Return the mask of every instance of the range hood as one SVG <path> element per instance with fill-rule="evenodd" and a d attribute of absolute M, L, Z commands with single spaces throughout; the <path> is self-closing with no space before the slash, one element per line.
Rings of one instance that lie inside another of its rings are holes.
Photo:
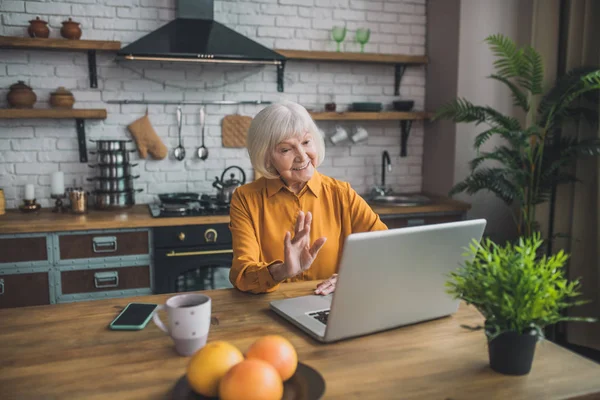
<path fill-rule="evenodd" d="M 285 61 L 285 57 L 214 20 L 214 9 L 213 0 L 174 0 L 177 2 L 176 19 L 121 49 L 117 54 L 118 60 L 216 63 L 257 64 L 269 64 L 281 67 Z"/>

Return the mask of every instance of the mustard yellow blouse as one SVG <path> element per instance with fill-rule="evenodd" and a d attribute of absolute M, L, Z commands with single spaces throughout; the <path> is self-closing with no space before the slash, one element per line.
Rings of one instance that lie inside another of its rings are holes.
<path fill-rule="evenodd" d="M 324 236 L 327 240 L 309 269 L 297 276 L 286 281 L 326 279 L 337 271 L 345 238 L 351 233 L 388 229 L 388 228 L 348 183 L 315 172 L 313 176 L 298 195 L 291 192 L 280 179 L 267 179 L 263 177 L 253 182 L 237 188 L 232 197 L 230 208 L 230 228 L 233 239 L 233 263 L 230 272 L 230 282 L 240 290 L 256 293 L 270 292 L 276 290 L 280 282 L 274 280 L 267 268 L 270 264 L 281 263 L 284 259 L 284 234 L 289 230 L 293 237 L 298 211 L 311 212 L 313 216 L 310 235 L 310 245 L 318 238 Z"/>

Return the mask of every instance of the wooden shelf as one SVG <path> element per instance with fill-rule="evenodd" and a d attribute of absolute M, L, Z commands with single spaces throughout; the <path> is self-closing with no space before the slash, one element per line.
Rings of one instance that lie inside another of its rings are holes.
<path fill-rule="evenodd" d="M 88 56 L 88 67 L 89 71 L 90 87 L 94 88 L 98 88 L 97 78 L 96 51 L 118 51 L 121 47 L 121 43 L 117 41 L 78 40 L 61 39 L 53 38 L 38 38 L 18 37 L 0 36 L 0 48 L 17 49 L 44 50 L 79 51 L 86 51 Z"/>
<path fill-rule="evenodd" d="M 54 109 L 48 108 L 46 109 L 0 109 L 0 119 L 75 119 L 77 135 L 79 147 L 80 162 L 88 162 L 87 154 L 85 128 L 84 119 L 107 119 L 107 109 Z"/>
<path fill-rule="evenodd" d="M 390 64 L 394 65 L 395 72 L 394 77 L 394 94 L 399 96 L 400 88 L 400 83 L 407 66 L 412 65 L 423 65 L 428 63 L 428 57 L 424 56 L 393 54 L 363 53 L 349 52 L 312 51 L 302 50 L 297 50 L 275 49 L 276 52 L 284 56 L 288 60 L 326 61 L 341 62 L 352 62 L 369 63 Z M 278 81 L 283 81 L 284 65 L 281 65 L 278 69 Z M 282 83 L 279 91 L 283 91 Z"/>
<path fill-rule="evenodd" d="M 405 112 L 387 111 L 385 112 L 310 112 L 311 115 L 314 120 L 422 120 L 430 118 L 433 114 L 426 112 Z"/>
<path fill-rule="evenodd" d="M 107 115 L 106 109 L 0 109 L 0 119 L 22 119 L 26 118 L 39 119 L 106 119 Z"/>
<path fill-rule="evenodd" d="M 350 52 L 307 51 L 303 50 L 297 50 L 275 49 L 276 52 L 289 59 L 300 60 L 327 61 L 337 61 L 360 62 L 394 64 L 425 64 L 429 61 L 427 56 L 419 56 L 395 54 L 362 53 Z"/>
<path fill-rule="evenodd" d="M 0 48 L 28 49 L 64 50 L 79 51 L 86 51 L 90 50 L 105 51 L 118 51 L 121 47 L 121 41 L 115 41 L 80 40 L 75 40 L 52 38 L 40 38 L 18 37 L 0 36 Z"/>

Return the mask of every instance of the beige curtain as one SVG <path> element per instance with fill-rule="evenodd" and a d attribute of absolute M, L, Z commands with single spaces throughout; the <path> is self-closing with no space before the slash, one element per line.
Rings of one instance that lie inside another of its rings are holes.
<path fill-rule="evenodd" d="M 554 220 L 554 232 L 568 234 L 567 238 L 555 240 L 554 250 L 562 248 L 570 254 L 569 271 L 570 278 L 582 278 L 582 297 L 592 303 L 572 309 L 569 315 L 576 316 L 590 316 L 600 318 L 600 222 L 600 164 L 597 158 L 581 158 L 577 163 L 574 171 L 581 182 L 571 185 L 562 185 L 557 192 Z M 598 43 L 600 36 L 600 0 L 566 0 L 562 11 L 566 23 L 564 27 L 565 61 L 567 71 L 578 66 L 600 66 L 600 47 Z M 558 29 L 555 18 L 548 20 L 548 15 L 555 15 L 560 8 L 558 2 L 550 4 L 545 0 L 535 0 L 536 5 L 533 12 L 533 26 L 539 28 L 532 31 L 532 45 L 540 50 L 546 61 L 558 59 L 558 43 L 554 38 Z M 566 324 L 566 330 L 562 332 L 570 343 L 600 350 L 600 322 L 592 324 L 576 322 Z M 563 135 L 574 135 L 580 139 L 599 136 L 598 128 L 593 129 L 583 121 L 564 128 Z M 548 227 L 548 216 L 547 209 L 540 209 L 538 214 L 544 228 Z M 556 64 L 548 66 L 555 75 Z"/>

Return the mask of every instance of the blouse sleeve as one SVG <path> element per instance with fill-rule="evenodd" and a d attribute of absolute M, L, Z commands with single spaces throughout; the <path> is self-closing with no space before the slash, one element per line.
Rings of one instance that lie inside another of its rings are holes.
<path fill-rule="evenodd" d="M 256 236 L 252 220 L 252 214 L 244 198 L 237 190 L 233 193 L 230 205 L 230 223 L 229 227 L 232 234 L 233 244 L 233 261 L 229 277 L 232 284 L 238 289 L 242 291 L 256 293 L 262 293 L 274 291 L 278 288 L 280 282 L 275 281 L 271 275 L 268 269 L 270 265 L 283 262 L 283 260 L 274 260 L 270 262 L 260 261 L 260 253 L 259 242 Z"/>
<path fill-rule="evenodd" d="M 383 230 L 387 230 L 388 228 L 381 220 L 378 214 L 376 214 L 363 198 L 347 183 L 347 192 L 349 209 L 352 213 L 351 219 L 352 223 L 352 233 L 372 231 Z"/>

